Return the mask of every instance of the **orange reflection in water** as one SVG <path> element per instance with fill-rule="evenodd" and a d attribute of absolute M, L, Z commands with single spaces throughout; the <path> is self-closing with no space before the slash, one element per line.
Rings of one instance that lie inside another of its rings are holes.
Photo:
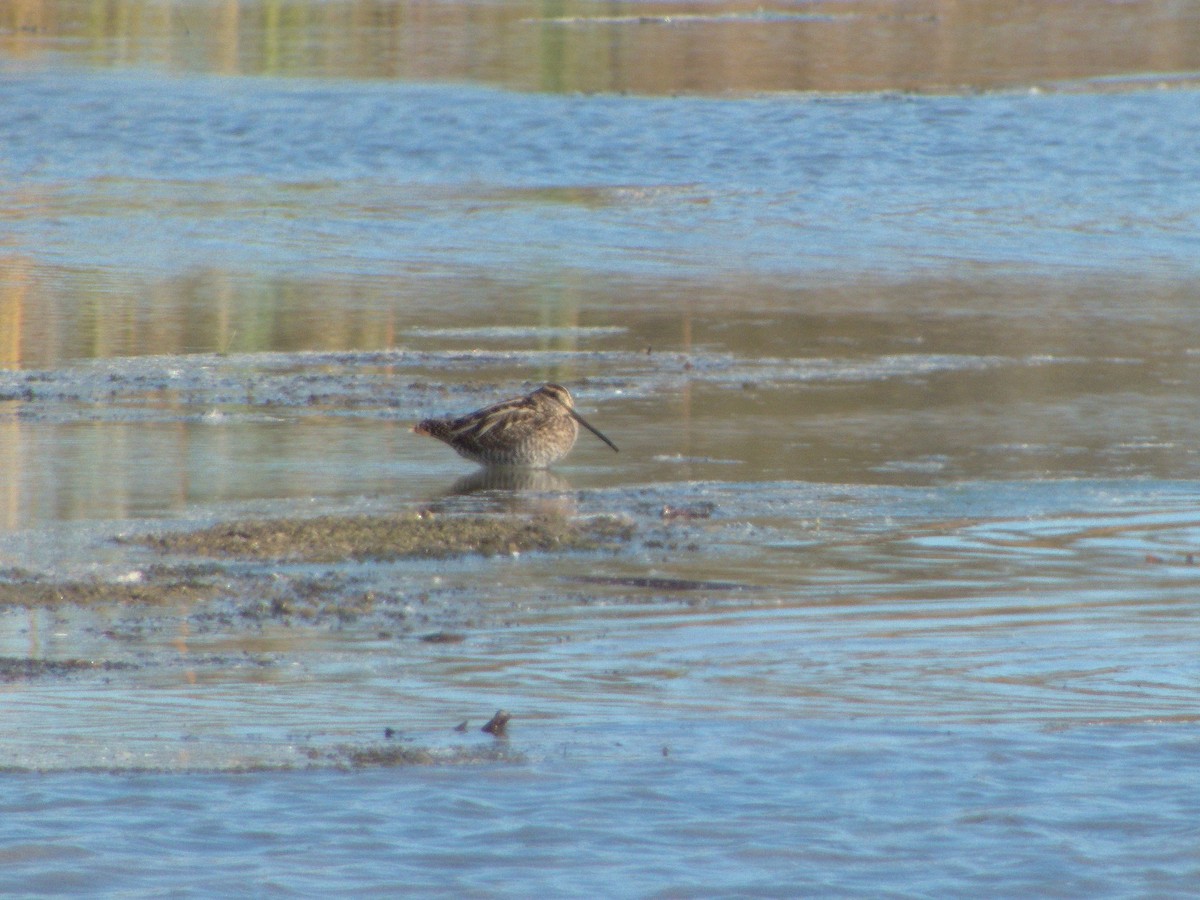
<path fill-rule="evenodd" d="M 1200 68 L 1200 6 L 1156 0 L 1115 3 L 1092 0 L 1048 4 L 1014 0 L 922 0 L 904 5 L 885 0 L 763 4 L 755 2 L 563 3 L 325 2 L 321 0 L 229 0 L 213 4 L 151 0 L 21 0 L 0 6 L 0 52 L 12 59 L 35 59 L 46 53 L 67 54 L 86 66 L 147 66 L 198 72 L 485 82 L 523 90 L 560 92 L 709 93 L 776 91 L 949 91 L 1022 87 L 1047 82 L 1155 74 L 1190 75 Z"/>
<path fill-rule="evenodd" d="M 6 274 L 0 281 L 0 368 L 20 368 L 22 359 L 22 340 L 24 332 L 25 311 L 29 290 L 31 261 L 22 257 L 0 258 L 0 267 Z"/>

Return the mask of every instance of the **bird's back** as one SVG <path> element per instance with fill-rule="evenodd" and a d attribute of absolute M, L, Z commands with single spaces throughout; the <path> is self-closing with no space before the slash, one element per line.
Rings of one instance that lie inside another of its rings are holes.
<path fill-rule="evenodd" d="M 547 398 L 535 394 L 498 403 L 462 417 L 424 420 L 414 429 L 419 433 L 438 438 L 464 457 L 487 466 L 507 466 L 544 467 L 565 456 L 575 443 L 579 428 L 566 410 Z"/>

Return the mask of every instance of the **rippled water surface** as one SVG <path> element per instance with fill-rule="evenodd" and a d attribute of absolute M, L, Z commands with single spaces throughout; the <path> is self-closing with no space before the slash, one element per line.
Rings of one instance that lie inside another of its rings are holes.
<path fill-rule="evenodd" d="M 0 889 L 14 893 L 335 893 L 470 896 L 1186 896 L 1197 884 L 1200 488 L 1200 201 L 1195 70 L 1189 11 L 1165 4 L 1060 4 L 1038 16 L 1013 4 L 609 5 L 340 3 L 106 5 L 64 0 L 0 10 L 0 773 Z M 415 513 L 434 518 L 512 516 L 621 523 L 630 537 L 604 549 L 428 559 L 234 559 L 156 552 L 145 536 L 248 521 Z M 618 456 L 585 433 L 562 466 L 528 478 L 488 476 L 409 428 L 424 416 L 467 411 L 551 379 L 570 386 L 581 411 L 621 447 Z M 499 708 L 512 714 L 506 738 L 479 730 Z"/>

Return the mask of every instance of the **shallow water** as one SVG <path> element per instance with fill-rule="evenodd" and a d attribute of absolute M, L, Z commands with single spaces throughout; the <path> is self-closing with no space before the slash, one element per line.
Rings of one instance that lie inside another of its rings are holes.
<path fill-rule="evenodd" d="M 111 590 L 113 600 L 0 609 L 1 890 L 30 893 L 412 892 L 453 895 L 1171 896 L 1191 893 L 1200 869 L 1196 838 L 1198 495 L 1198 167 L 1190 128 L 1200 109 L 1187 42 L 1139 44 L 1144 35 L 1187 32 L 1188 11 L 1164 4 L 1058 4 L 1040 24 L 1006 3 L 964 11 L 820 4 L 761 12 L 728 6 L 470 7 L 453 4 L 97 5 L 61 1 L 0 13 L 0 500 L 0 573 L 7 582 Z M 165 557 L 136 542 L 139 535 L 246 519 L 416 510 L 620 517 L 634 537 L 614 551 L 334 564 Z M 584 414 L 622 448 L 618 456 L 585 434 L 566 464 L 526 484 L 492 481 L 409 426 L 424 415 L 466 411 L 548 379 L 570 385 Z M 189 579 L 218 595 L 174 594 L 157 607 L 121 602 L 132 587 Z M 478 730 L 501 707 L 514 715 L 505 740 Z"/>

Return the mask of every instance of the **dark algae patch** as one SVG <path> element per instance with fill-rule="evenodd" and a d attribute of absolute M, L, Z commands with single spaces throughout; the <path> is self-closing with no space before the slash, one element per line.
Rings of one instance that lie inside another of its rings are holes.
<path fill-rule="evenodd" d="M 222 523 L 201 530 L 154 535 L 138 540 L 162 552 L 213 557 L 328 563 L 350 559 L 383 561 L 405 558 L 441 558 L 471 554 L 487 556 L 538 551 L 581 551 L 607 549 L 631 539 L 633 526 L 612 516 L 575 520 L 554 516 L 536 517 L 471 515 L 465 516 L 441 516 L 424 512 L 386 516 L 325 516 L 297 519 L 251 520 Z"/>
<path fill-rule="evenodd" d="M 450 766 L 495 763 L 518 763 L 524 761 L 524 756 L 501 742 L 491 745 L 459 746 L 447 748 L 432 748 L 402 745 L 366 746 L 342 746 L 327 755 L 327 761 L 336 766 L 353 769 L 440 765 Z"/>
<path fill-rule="evenodd" d="M 9 657 L 0 657 L 0 683 L 8 683 L 42 677 L 62 676 L 83 672 L 124 670 L 136 668 L 132 663 L 107 660 L 93 660 L 75 659 L 55 660 Z"/>

